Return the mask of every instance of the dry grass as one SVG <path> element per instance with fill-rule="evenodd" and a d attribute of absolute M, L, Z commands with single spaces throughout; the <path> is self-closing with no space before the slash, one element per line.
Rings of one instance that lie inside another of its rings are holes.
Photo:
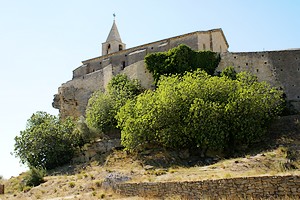
<path fill-rule="evenodd" d="M 145 156 L 139 154 L 129 155 L 122 151 L 115 151 L 107 157 L 104 164 L 96 161 L 89 163 L 73 166 L 66 166 L 51 173 L 52 175 L 45 177 L 46 182 L 37 187 L 32 188 L 26 192 L 20 192 L 19 184 L 26 174 L 24 173 L 17 177 L 6 180 L 0 180 L 0 182 L 5 184 L 6 195 L 0 195 L 0 200 L 17 199 L 45 199 L 49 200 L 72 199 L 80 200 L 89 199 L 134 199 L 138 200 L 143 198 L 137 197 L 123 198 L 109 190 L 102 189 L 102 183 L 107 175 L 114 172 L 123 174 L 131 178 L 130 182 L 150 182 L 173 181 L 189 181 L 254 176 L 281 175 L 300 175 L 299 155 L 300 141 L 300 126 L 295 123 L 293 129 L 286 130 L 272 141 L 267 141 L 271 144 L 265 150 L 257 149 L 246 155 L 235 158 L 219 160 L 217 163 L 204 166 L 185 167 L 174 161 L 174 154 L 162 151 L 152 152 L 144 152 Z M 169 199 L 180 199 L 179 195 L 166 198 Z M 284 122 L 285 126 L 290 126 L 285 120 Z M 154 165 L 149 167 L 149 163 Z M 275 126 L 275 129 L 281 129 Z"/>

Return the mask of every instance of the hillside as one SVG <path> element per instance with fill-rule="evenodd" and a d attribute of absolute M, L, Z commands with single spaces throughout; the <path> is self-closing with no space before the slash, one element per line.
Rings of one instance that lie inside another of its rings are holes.
<path fill-rule="evenodd" d="M 8 180 L 2 180 L 6 188 L 6 194 L 1 196 L 0 199 L 46 199 L 50 200 L 69 199 L 143 199 L 139 197 L 125 198 L 113 192 L 109 187 L 114 181 L 123 180 L 129 182 L 154 182 L 177 181 L 187 181 L 241 177 L 254 176 L 277 175 L 300 175 L 300 115 L 280 117 L 270 128 L 268 137 L 264 141 L 253 146 L 244 154 L 238 154 L 233 158 L 201 158 L 183 150 L 180 152 L 167 151 L 163 149 L 150 149 L 134 154 L 128 154 L 121 150 L 114 150 L 105 160 L 105 162 L 97 161 L 82 164 L 65 166 L 49 173 L 45 180 L 46 182 L 25 192 L 18 191 L 18 185 L 22 180 L 24 173 L 17 177 L 13 177 Z M 169 197 L 169 199 L 176 199 L 176 197 Z"/>

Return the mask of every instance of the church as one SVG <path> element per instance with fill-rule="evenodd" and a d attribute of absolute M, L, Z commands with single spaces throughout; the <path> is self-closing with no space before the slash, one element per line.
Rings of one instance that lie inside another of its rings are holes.
<path fill-rule="evenodd" d="M 245 52 L 233 53 L 228 51 L 229 46 L 222 29 L 215 29 L 204 31 L 197 31 L 157 41 L 126 49 L 126 45 L 122 40 L 117 27 L 116 21 L 114 20 L 106 41 L 102 43 L 102 54 L 101 56 L 82 61 L 82 65 L 74 70 L 72 80 L 62 84 L 58 90 L 58 94 L 54 95 L 53 107 L 59 109 L 62 118 L 69 116 L 77 117 L 85 115 L 85 110 L 89 99 L 93 92 L 100 90 L 105 91 L 106 86 L 113 76 L 120 74 L 125 74 L 131 79 L 136 79 L 140 80 L 142 86 L 149 89 L 153 87 L 153 78 L 151 73 L 145 68 L 144 58 L 148 53 L 165 52 L 181 44 L 185 44 L 194 50 L 201 51 L 211 51 L 220 53 L 221 57 L 221 61 L 217 70 L 221 71 L 228 66 L 234 66 L 237 72 L 242 71 L 249 71 L 257 76 L 260 81 L 266 81 L 273 85 L 283 89 L 287 98 L 294 110 L 300 112 L 300 93 L 299 89 L 300 83 L 300 50 L 267 51 L 261 52 Z"/>

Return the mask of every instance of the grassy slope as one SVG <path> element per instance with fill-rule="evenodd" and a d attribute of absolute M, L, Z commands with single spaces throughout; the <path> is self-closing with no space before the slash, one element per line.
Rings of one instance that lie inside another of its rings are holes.
<path fill-rule="evenodd" d="M 163 181 L 199 180 L 253 176 L 273 175 L 296 174 L 300 175 L 300 115 L 281 117 L 270 129 L 268 138 L 266 142 L 255 145 L 246 155 L 242 155 L 229 159 L 222 159 L 213 164 L 205 164 L 208 160 L 203 160 L 192 167 L 185 167 L 191 157 L 187 157 L 184 152 L 177 154 L 163 150 L 150 150 L 134 155 L 128 155 L 122 151 L 114 151 L 107 159 L 104 165 L 97 162 L 87 163 L 82 165 L 70 166 L 66 166 L 56 171 L 55 175 L 45 177 L 46 182 L 39 186 L 31 189 L 27 192 L 19 192 L 18 188 L 24 174 L 8 180 L 2 180 L 5 185 L 7 194 L 0 196 L 0 199 L 50 199 L 54 200 L 63 199 L 117 199 L 121 197 L 108 190 L 101 189 L 101 184 L 109 173 L 120 173 L 125 175 L 131 177 L 131 182 L 139 182 L 144 181 L 148 182 Z M 136 197 L 130 199 L 140 199 Z"/>

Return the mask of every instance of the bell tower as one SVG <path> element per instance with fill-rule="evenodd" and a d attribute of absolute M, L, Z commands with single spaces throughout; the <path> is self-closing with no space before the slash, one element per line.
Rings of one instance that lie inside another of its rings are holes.
<path fill-rule="evenodd" d="M 123 50 L 126 48 L 126 44 L 122 43 L 122 41 L 116 25 L 115 18 L 115 13 L 114 15 L 114 19 L 112 27 L 107 38 L 106 42 L 102 43 L 102 56 L 105 55 L 116 52 Z"/>

